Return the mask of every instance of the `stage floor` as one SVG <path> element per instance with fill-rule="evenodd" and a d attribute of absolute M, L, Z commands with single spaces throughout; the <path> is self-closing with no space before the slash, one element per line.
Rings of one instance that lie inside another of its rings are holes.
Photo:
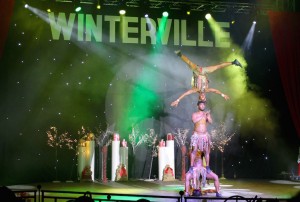
<path fill-rule="evenodd" d="M 179 196 L 179 191 L 184 190 L 184 182 L 178 180 L 172 181 L 165 181 L 145 180 L 139 179 L 141 180 L 132 180 L 121 182 L 113 182 L 109 181 L 106 183 L 96 181 L 92 182 L 58 182 L 40 183 L 42 190 L 69 191 L 79 191 L 84 192 L 86 191 L 109 194 L 125 194 L 148 195 L 171 196 Z M 247 198 L 253 198 L 256 196 L 259 198 L 268 198 L 289 199 L 296 195 L 300 190 L 300 182 L 285 180 L 267 180 L 233 179 L 221 179 L 220 181 L 222 198 L 237 195 Z M 28 189 L 36 188 L 38 184 L 8 186 L 13 190 Z M 215 195 L 215 193 L 209 193 L 204 197 L 212 197 L 212 202 Z M 213 182 L 211 181 L 207 188 L 213 188 Z M 158 200 L 148 199 L 152 201 L 161 201 Z M 163 201 L 172 201 L 170 200 L 160 200 Z M 55 201 L 49 199 L 48 201 Z"/>

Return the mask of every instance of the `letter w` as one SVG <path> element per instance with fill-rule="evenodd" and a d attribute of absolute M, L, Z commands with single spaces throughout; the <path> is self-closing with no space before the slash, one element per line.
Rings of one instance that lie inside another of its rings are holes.
<path fill-rule="evenodd" d="M 75 18 L 76 14 L 72 13 L 71 13 L 69 17 L 69 21 L 67 21 L 65 13 L 59 13 L 58 18 L 57 16 L 57 21 L 55 20 L 55 16 L 53 12 L 52 12 L 48 14 L 50 26 L 51 27 L 52 37 L 54 40 L 58 40 L 60 36 L 61 31 L 62 32 L 64 40 L 70 40 L 74 23 Z"/>

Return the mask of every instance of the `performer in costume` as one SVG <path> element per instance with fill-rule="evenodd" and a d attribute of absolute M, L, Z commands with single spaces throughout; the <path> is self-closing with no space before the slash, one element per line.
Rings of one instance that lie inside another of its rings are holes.
<path fill-rule="evenodd" d="M 189 60 L 189 58 L 182 54 L 180 50 L 176 51 L 175 52 L 184 62 L 188 64 L 189 68 L 193 71 L 193 80 L 192 89 L 189 90 L 184 93 L 177 99 L 171 103 L 171 106 L 175 106 L 176 107 L 179 103 L 181 99 L 188 95 L 195 93 L 200 93 L 198 94 L 212 92 L 221 95 L 225 100 L 229 100 L 229 96 L 216 89 L 208 87 L 209 80 L 208 79 L 207 74 L 209 74 L 219 69 L 232 65 L 234 65 L 242 67 L 242 66 L 238 60 L 236 58 L 234 61 L 230 62 L 224 62 L 220 64 L 212 66 L 204 67 L 197 65 Z"/>
<path fill-rule="evenodd" d="M 197 102 L 198 110 L 198 111 L 192 114 L 192 120 L 194 124 L 194 132 L 192 136 L 191 137 L 191 141 L 190 145 L 191 147 L 191 166 L 195 165 L 194 164 L 194 161 L 196 157 L 198 151 L 200 151 L 204 154 L 206 165 L 207 170 L 210 171 L 209 164 L 210 149 L 211 143 L 210 136 L 207 130 L 207 123 L 212 123 L 212 119 L 210 113 L 210 111 L 205 111 L 205 107 L 206 102 L 201 100 Z"/>
<path fill-rule="evenodd" d="M 202 152 L 198 151 L 195 159 L 194 160 L 194 164 L 186 174 L 185 189 L 185 196 L 195 195 L 195 190 L 199 191 L 199 195 L 203 195 L 201 194 L 206 192 L 205 191 L 201 191 L 200 176 L 202 177 L 202 185 L 204 186 L 206 179 L 209 179 L 214 180 L 214 184 L 216 195 L 216 197 L 221 197 L 220 190 L 220 185 L 218 176 L 212 171 L 210 169 L 209 171 L 203 166 L 202 157 Z"/>

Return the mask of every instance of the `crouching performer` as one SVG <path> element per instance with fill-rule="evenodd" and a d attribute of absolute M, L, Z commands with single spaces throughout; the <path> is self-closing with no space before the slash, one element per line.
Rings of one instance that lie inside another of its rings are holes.
<path fill-rule="evenodd" d="M 213 180 L 216 194 L 216 197 L 221 197 L 220 190 L 219 178 L 218 177 L 213 171 L 209 170 L 207 170 L 203 165 L 202 158 L 202 154 L 200 151 L 197 153 L 197 157 L 194 160 L 194 164 L 189 170 L 186 174 L 185 189 L 185 196 L 200 196 L 206 192 L 202 191 L 201 186 L 205 186 L 206 179 L 207 180 Z M 201 182 L 200 180 L 201 177 Z"/>

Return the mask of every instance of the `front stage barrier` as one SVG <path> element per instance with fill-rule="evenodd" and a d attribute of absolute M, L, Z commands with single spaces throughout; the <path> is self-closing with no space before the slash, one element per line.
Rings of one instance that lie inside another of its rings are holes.
<path fill-rule="evenodd" d="M 101 201 L 117 201 L 121 202 L 123 201 L 132 202 L 136 201 L 140 199 L 147 199 L 151 201 L 159 201 L 190 202 L 201 201 L 222 202 L 220 201 L 229 202 L 270 202 L 268 201 L 277 202 L 292 202 L 296 201 L 291 199 L 275 198 L 260 198 L 256 196 L 252 198 L 247 198 L 242 196 L 236 195 L 229 197 L 220 197 L 220 198 L 200 196 L 196 197 L 193 196 L 185 197 L 183 191 L 179 191 L 178 196 L 169 196 L 165 195 L 161 196 L 155 195 L 119 194 L 112 194 L 97 192 L 89 192 L 93 198 L 94 202 Z M 53 201 L 54 202 L 62 202 L 68 200 L 73 200 L 85 194 L 88 190 L 84 192 L 68 191 L 44 190 L 42 188 L 39 184 L 36 189 L 24 190 L 12 190 L 18 197 L 17 198 L 22 200 L 31 199 L 35 202 Z M 27 197 L 21 197 L 17 194 L 25 192 L 30 193 L 25 196 Z M 128 199 L 125 198 L 128 197 Z"/>

